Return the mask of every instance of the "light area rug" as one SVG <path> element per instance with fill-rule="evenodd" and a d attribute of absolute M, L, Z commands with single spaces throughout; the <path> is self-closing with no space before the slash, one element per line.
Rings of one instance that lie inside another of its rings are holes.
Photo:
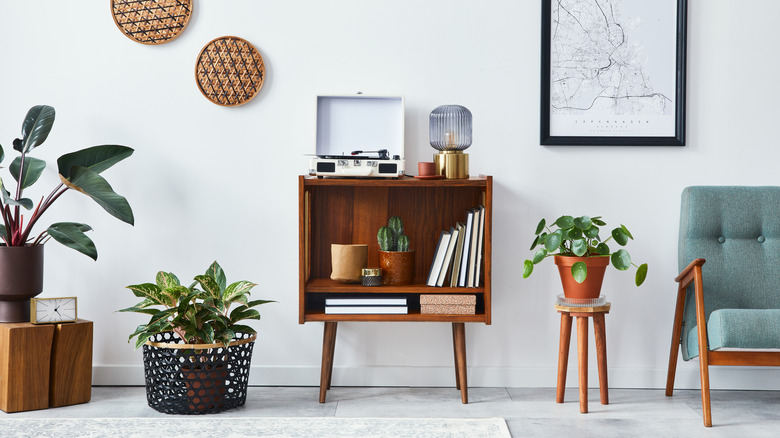
<path fill-rule="evenodd" d="M 220 438 L 249 437 L 300 438 L 495 438 L 511 438 L 504 418 L 356 418 L 334 417 L 220 417 L 199 416 L 193 417 L 159 418 L 51 418 L 45 419 L 25 418 L 0 420 L 0 437 L 55 437 L 59 438 L 80 437 L 165 438 L 194 437 L 216 437 Z"/>

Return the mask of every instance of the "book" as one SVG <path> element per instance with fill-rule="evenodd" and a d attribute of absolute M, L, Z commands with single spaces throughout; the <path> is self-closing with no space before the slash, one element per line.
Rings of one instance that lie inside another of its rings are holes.
<path fill-rule="evenodd" d="M 351 305 L 376 306 L 407 306 L 407 300 L 406 296 L 400 295 L 395 295 L 369 294 L 359 295 L 338 295 L 326 297 L 325 302 L 325 306 L 347 306 Z"/>
<path fill-rule="evenodd" d="M 450 305 L 476 305 L 476 295 L 464 294 L 420 294 L 420 304 L 423 305 L 433 304 Z"/>
<path fill-rule="evenodd" d="M 434 256 L 426 283 L 429 286 L 436 286 L 436 282 L 438 281 L 439 274 L 441 270 L 446 252 L 451 236 L 450 231 L 441 231 L 436 248 L 434 252 Z"/>
<path fill-rule="evenodd" d="M 480 221 L 479 230 L 477 238 L 477 252 L 476 269 L 474 281 L 474 287 L 479 287 L 482 262 L 484 239 L 485 217 L 485 210 L 484 206 L 479 205 L 480 213 Z"/>
<path fill-rule="evenodd" d="M 325 306 L 325 314 L 408 314 L 408 306 Z"/>
<path fill-rule="evenodd" d="M 467 278 L 469 247 L 471 243 L 471 238 L 474 216 L 474 212 L 470 209 L 467 213 L 465 230 L 464 243 L 462 250 L 460 271 L 458 281 L 458 287 L 466 287 L 466 280 Z"/>
<path fill-rule="evenodd" d="M 456 305 L 434 304 L 426 304 L 421 306 L 421 314 L 457 314 L 472 315 L 476 314 L 474 305 Z"/>
<path fill-rule="evenodd" d="M 442 265 L 436 284 L 437 287 L 443 287 L 445 279 L 452 263 L 453 255 L 457 241 L 459 231 L 453 227 L 450 227 L 450 239 L 447 247 Z"/>
<path fill-rule="evenodd" d="M 475 275 L 476 271 L 477 247 L 477 239 L 479 232 L 479 230 L 481 211 L 478 207 L 471 210 L 474 212 L 473 226 L 471 236 L 471 243 L 469 247 L 468 266 L 468 273 L 465 286 L 468 287 L 476 287 Z"/>
<path fill-rule="evenodd" d="M 455 227 L 458 232 L 458 236 L 455 249 L 454 251 L 452 268 L 451 272 L 450 285 L 452 287 L 457 287 L 458 283 L 458 279 L 460 270 L 463 248 L 465 237 L 465 226 L 462 222 L 458 222 Z"/>

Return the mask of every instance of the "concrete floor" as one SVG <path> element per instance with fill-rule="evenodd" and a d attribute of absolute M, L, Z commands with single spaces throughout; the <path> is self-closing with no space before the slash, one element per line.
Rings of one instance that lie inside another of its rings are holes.
<path fill-rule="evenodd" d="M 469 405 L 461 404 L 459 392 L 453 388 L 361 387 L 334 387 L 328 393 L 328 403 L 318 404 L 318 387 L 250 387 L 245 406 L 214 415 L 230 417 L 295 417 L 300 416 L 339 417 L 502 417 L 506 420 L 513 437 L 564 437 L 569 438 L 592 437 L 604 438 L 619 437 L 738 437 L 751 438 L 780 436 L 780 391 L 712 391 L 713 428 L 703 428 L 700 393 L 693 390 L 676 390 L 674 397 L 666 397 L 662 390 L 610 389 L 610 405 L 600 405 L 597 387 L 589 391 L 589 414 L 580 414 L 576 388 L 567 388 L 565 404 L 555 404 L 555 388 L 469 388 Z M 93 387 L 91 403 L 53 409 L 7 414 L 0 410 L 0 419 L 28 417 L 151 417 L 167 416 L 147 407 L 144 387 Z"/>

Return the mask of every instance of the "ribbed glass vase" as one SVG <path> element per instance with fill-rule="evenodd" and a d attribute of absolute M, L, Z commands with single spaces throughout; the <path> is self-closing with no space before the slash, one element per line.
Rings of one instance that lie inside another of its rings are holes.
<path fill-rule="evenodd" d="M 431 146 L 440 151 L 461 151 L 466 149 L 472 144 L 472 113 L 466 108 L 459 105 L 443 105 L 434 109 L 431 113 L 429 119 L 429 128 L 430 142 Z"/>

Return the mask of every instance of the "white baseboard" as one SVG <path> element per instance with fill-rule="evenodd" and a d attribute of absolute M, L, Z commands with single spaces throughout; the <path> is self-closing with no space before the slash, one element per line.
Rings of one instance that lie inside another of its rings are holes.
<path fill-rule="evenodd" d="M 454 367 L 334 366 L 332 382 L 334 386 L 397 386 L 444 387 L 455 386 Z M 470 387 L 552 387 L 556 385 L 557 368 L 491 367 L 468 367 L 468 383 Z M 779 367 L 710 367 L 710 385 L 712 389 L 780 390 Z M 318 366 L 251 366 L 249 385 L 266 386 L 319 386 L 320 370 Z M 666 369 L 643 369 L 609 368 L 609 388 L 666 388 Z M 93 370 L 93 385 L 104 386 L 144 386 L 144 366 L 124 366 L 94 365 Z M 698 367 L 686 367 L 677 370 L 675 389 L 699 389 Z M 577 386 L 576 368 L 570 366 L 566 386 L 573 387 Z M 589 370 L 589 382 L 592 387 L 598 386 L 598 377 L 595 366 Z"/>

